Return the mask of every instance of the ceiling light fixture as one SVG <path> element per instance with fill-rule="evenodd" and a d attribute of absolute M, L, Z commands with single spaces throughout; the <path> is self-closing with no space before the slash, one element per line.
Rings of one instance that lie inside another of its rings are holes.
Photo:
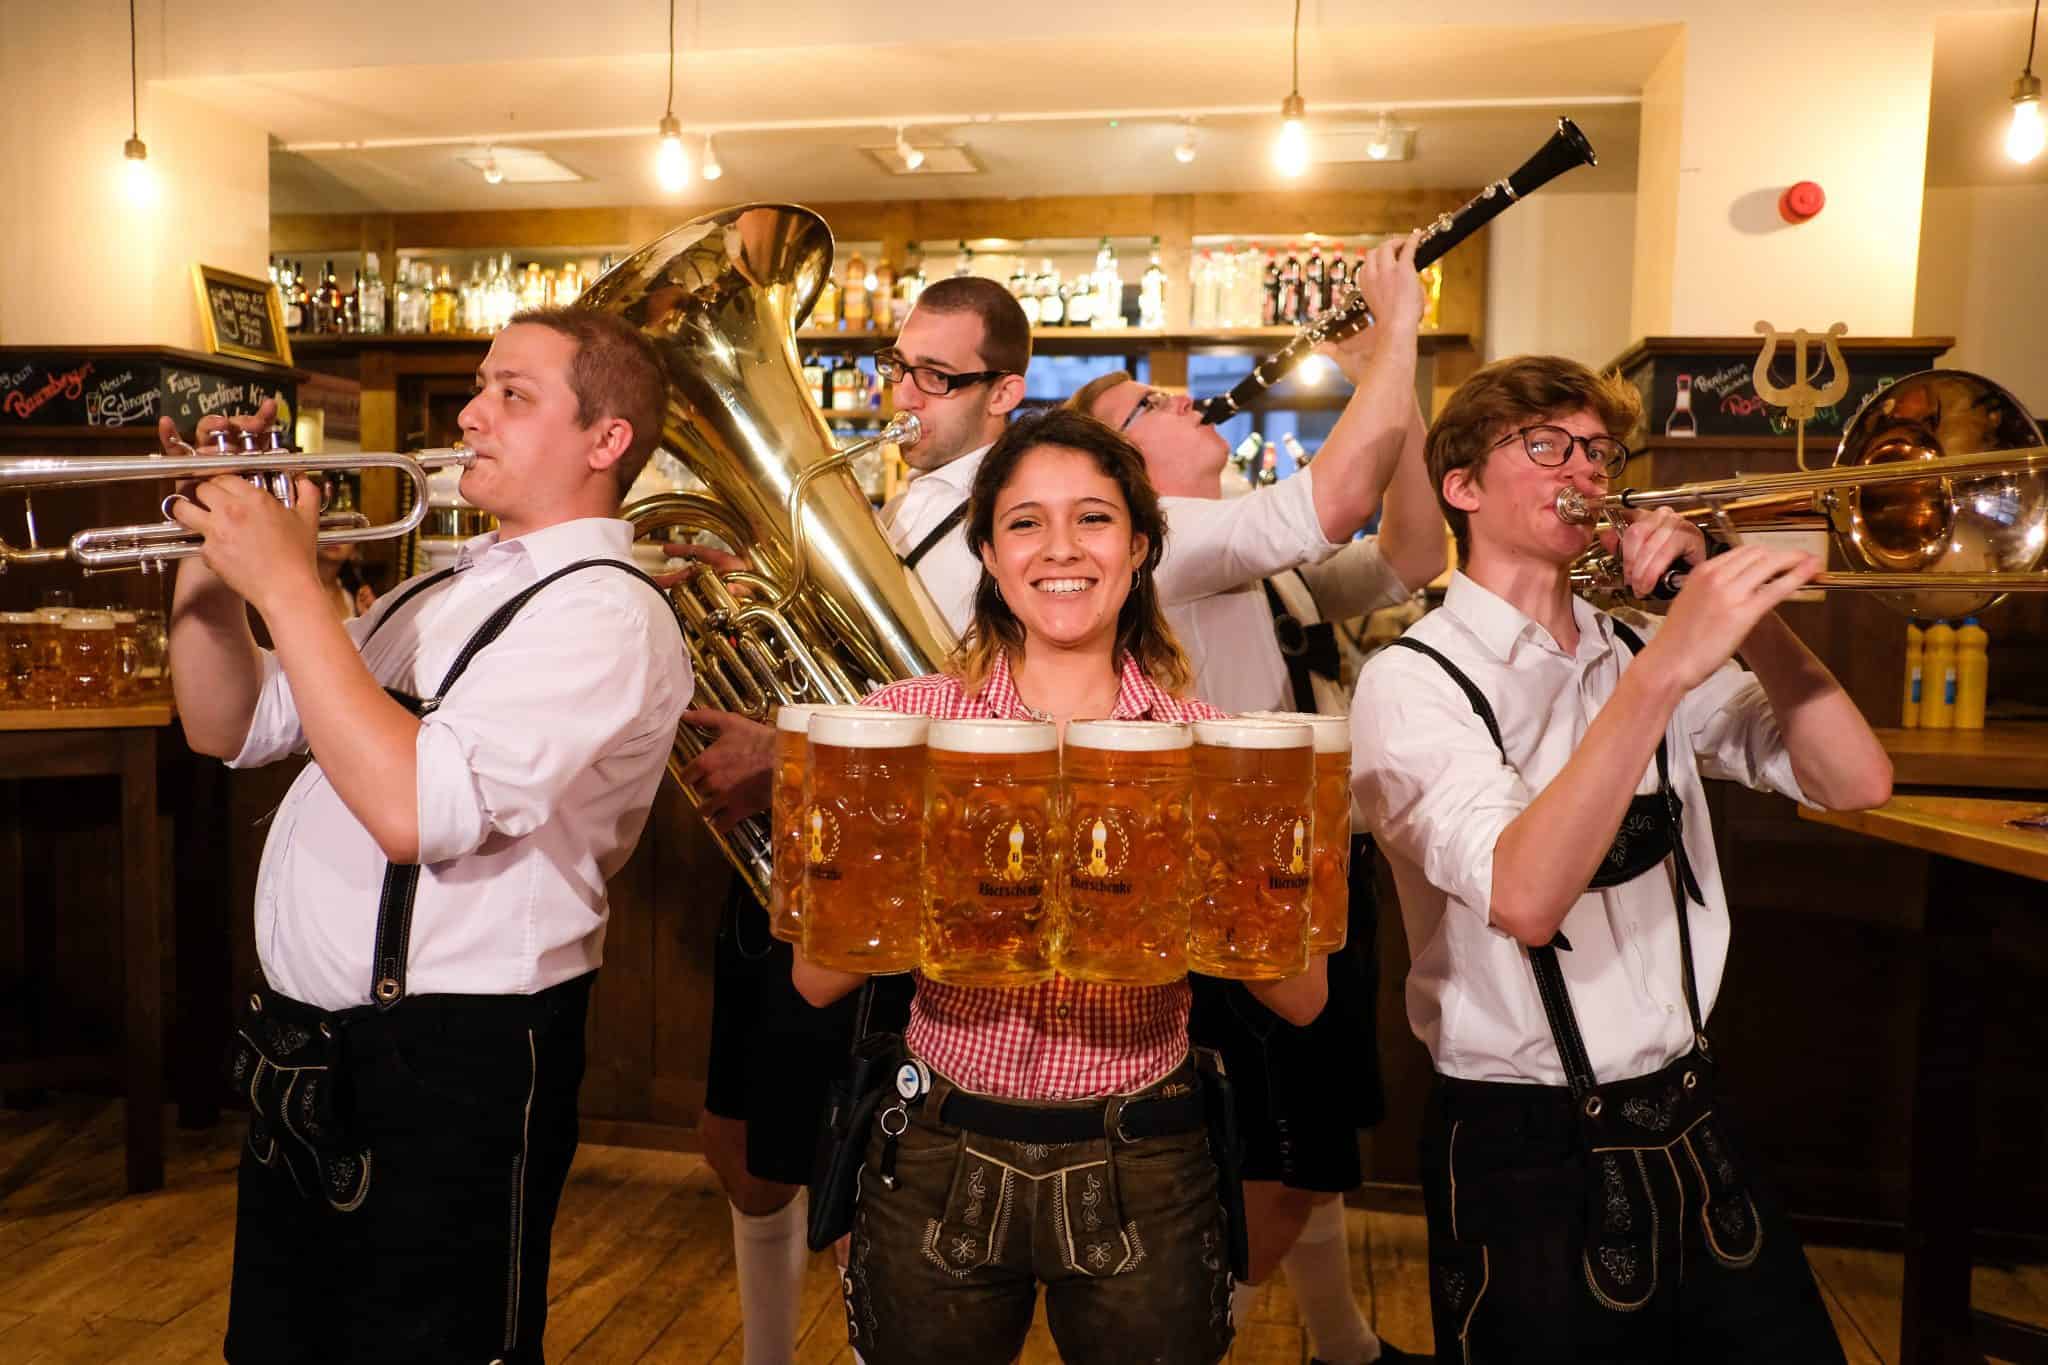
<path fill-rule="evenodd" d="M 711 134 L 705 134 L 701 160 L 700 174 L 707 181 L 716 181 L 723 175 L 723 168 L 717 157 Z"/>
<path fill-rule="evenodd" d="M 1395 134 L 1389 114 L 1383 111 L 1380 115 L 1377 126 L 1365 149 L 1369 159 L 1379 161 L 1387 160 L 1394 150 Z"/>
<path fill-rule="evenodd" d="M 148 149 L 139 135 L 139 86 L 136 27 L 134 0 L 130 0 L 131 92 L 131 135 L 124 145 L 126 189 L 130 197 L 139 202 L 154 198 L 154 179 L 147 163 Z"/>
<path fill-rule="evenodd" d="M 1176 161 L 1183 165 L 1192 163 L 1196 158 L 1198 150 L 1194 120 L 1190 119 L 1185 122 L 1183 137 L 1173 150 L 1173 155 Z"/>
<path fill-rule="evenodd" d="M 917 148 L 908 141 L 903 127 L 899 125 L 896 131 L 895 149 L 903 164 L 905 170 L 913 172 L 922 167 L 926 159 L 923 151 Z"/>
<path fill-rule="evenodd" d="M 504 174 L 497 162 L 494 148 L 487 145 L 481 171 L 482 178 L 487 184 L 497 185 L 503 182 Z"/>
<path fill-rule="evenodd" d="M 1300 0 L 1295 0 L 1292 39 L 1292 80 L 1290 92 L 1283 101 L 1281 113 L 1282 126 L 1273 148 L 1274 164 L 1281 174 L 1290 178 L 1299 177 L 1306 170 L 1309 159 L 1308 137 L 1305 127 L 1305 103 L 1299 91 L 1299 44 Z"/>
<path fill-rule="evenodd" d="M 674 0 L 670 0 L 668 11 L 668 87 L 664 113 L 658 126 L 660 140 L 656 160 L 656 178 L 662 189 L 669 194 L 679 194 L 688 183 L 690 172 L 689 158 L 682 142 L 680 125 L 673 114 L 673 88 L 675 7 Z"/>
<path fill-rule="evenodd" d="M 2048 127 L 2044 127 L 2041 104 L 2042 82 L 2031 70 L 2038 27 L 2040 0 L 2035 0 L 2030 28 L 2028 55 L 2021 74 L 2015 81 L 2011 93 L 2012 118 L 2005 141 L 2006 154 L 2016 163 L 2029 164 L 2040 155 L 2048 141 Z"/>

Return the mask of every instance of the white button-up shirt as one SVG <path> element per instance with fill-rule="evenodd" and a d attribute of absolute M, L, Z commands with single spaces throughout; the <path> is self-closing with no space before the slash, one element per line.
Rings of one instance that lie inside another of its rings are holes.
<path fill-rule="evenodd" d="M 1394 872 L 1413 963 L 1405 989 L 1409 1020 L 1442 1074 L 1456 1078 L 1563 1086 L 1566 1080 L 1523 946 L 1489 923 L 1495 845 L 1503 830 L 1564 767 L 1616 687 L 1628 653 L 1605 616 L 1575 598 L 1578 648 L 1566 654 L 1537 622 L 1461 573 L 1454 576 L 1442 606 L 1407 632 L 1455 662 L 1486 696 L 1500 724 L 1506 762 L 1462 692 L 1435 660 L 1403 648 L 1382 649 L 1362 669 L 1353 707 L 1353 797 Z M 1572 951 L 1557 954 L 1596 1080 L 1643 1076 L 1681 1056 L 1693 1045 L 1668 864 L 1625 884 L 1581 895 L 1560 925 Z M 1730 923 L 1700 776 L 1732 780 L 1804 801 L 1771 706 L 1753 675 L 1730 662 L 1684 697 L 1665 731 L 1672 788 L 1684 804 L 1683 841 L 1706 904 L 1689 907 L 1701 1010 L 1710 1014 L 1722 982 Z M 1635 786 L 1640 794 L 1658 789 L 1654 760 Z M 1647 642 L 1658 623 L 1631 616 L 1630 623 Z"/>
<path fill-rule="evenodd" d="M 932 470 L 918 473 L 881 511 L 881 524 L 898 558 L 907 556 L 950 514 L 969 500 L 976 469 L 991 446 L 983 446 Z M 920 559 L 915 571 L 944 619 L 956 635 L 963 635 L 972 617 L 973 603 L 982 568 L 980 561 L 967 547 L 964 517 Z"/>
<path fill-rule="evenodd" d="M 411 933 L 407 988 L 411 993 L 531 994 L 588 972 L 601 964 L 608 882 L 637 844 L 694 682 L 676 623 L 660 595 L 621 571 L 593 567 L 565 577 L 537 593 L 421 723 L 417 743 L 420 876 Z M 386 858 L 314 762 L 304 769 L 276 813 L 261 860 L 255 904 L 256 945 L 266 978 L 281 993 L 322 1008 L 339 1009 L 369 1001 L 374 935 Z M 362 645 L 399 595 L 395 590 L 369 615 L 346 625 L 379 683 L 424 697 L 436 690 L 464 643 L 497 606 L 550 572 L 587 557 L 629 560 L 630 523 L 595 518 L 565 522 L 508 542 L 488 533 L 463 545 L 454 577 L 424 591 Z M 306 746 L 290 684 L 273 655 L 264 653 L 264 683 L 236 768 L 271 763 Z"/>

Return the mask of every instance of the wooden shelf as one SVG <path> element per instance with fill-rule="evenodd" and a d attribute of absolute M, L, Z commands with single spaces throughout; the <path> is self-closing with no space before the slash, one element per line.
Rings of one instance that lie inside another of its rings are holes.
<path fill-rule="evenodd" d="M 1894 786 L 1960 787 L 2048 792 L 2048 725 L 2005 722 L 1975 730 L 1880 728 L 1874 731 L 1894 763 Z"/>
<path fill-rule="evenodd" d="M 2048 808 L 2043 802 L 1918 795 L 1896 796 L 1882 807 L 1863 811 L 1830 812 L 1801 807 L 1799 817 L 1905 846 L 2040 881 L 2048 881 L 2048 831 L 2011 828 L 2009 820 L 2040 815 Z"/>
<path fill-rule="evenodd" d="M 170 700 L 121 707 L 101 708 L 35 708 L 13 707 L 0 710 L 0 731 L 45 731 L 163 727 L 171 723 L 176 710 Z"/>

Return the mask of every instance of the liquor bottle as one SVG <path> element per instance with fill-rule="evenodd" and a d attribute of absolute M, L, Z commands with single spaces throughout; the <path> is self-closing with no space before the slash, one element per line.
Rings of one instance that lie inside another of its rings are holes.
<path fill-rule="evenodd" d="M 963 277 L 973 274 L 973 252 L 965 240 L 960 240 L 958 245 L 959 253 L 956 259 L 956 265 L 953 273 L 955 277 Z"/>
<path fill-rule="evenodd" d="M 335 331 L 338 325 L 336 308 L 339 292 L 338 284 L 334 284 L 333 263 L 330 258 L 326 263 L 321 277 L 311 293 L 311 315 L 309 330 L 322 335 Z"/>
<path fill-rule="evenodd" d="M 1328 305 L 1326 270 L 1319 244 L 1312 243 L 1305 267 L 1303 286 L 1303 302 L 1302 309 L 1304 321 L 1313 321 L 1321 315 Z"/>
<path fill-rule="evenodd" d="M 1293 432 L 1283 432 L 1279 444 L 1297 470 L 1306 466 L 1312 458 Z"/>
<path fill-rule="evenodd" d="M 1290 249 L 1280 269 L 1280 286 L 1279 301 L 1276 307 L 1276 323 L 1283 326 L 1298 325 L 1302 320 L 1301 267 L 1296 247 Z"/>
<path fill-rule="evenodd" d="M 1266 259 L 1264 274 L 1264 295 L 1261 307 L 1261 325 L 1268 326 L 1281 325 L 1284 321 L 1280 308 L 1282 296 L 1282 272 L 1276 256 L 1269 254 Z"/>
<path fill-rule="evenodd" d="M 866 261 L 860 252 L 855 251 L 846 262 L 841 297 L 842 329 L 849 331 L 864 331 L 870 328 L 870 311 L 868 302 Z"/>
<path fill-rule="evenodd" d="M 875 287 L 871 292 L 870 300 L 873 324 L 876 329 L 885 332 L 894 332 L 896 323 L 896 293 L 897 281 L 895 269 L 885 255 L 874 273 Z"/>
<path fill-rule="evenodd" d="M 1988 636 L 1975 617 L 1968 617 L 1957 631 L 1957 686 L 1954 716 L 1955 729 L 1984 729 L 1988 670 Z"/>
<path fill-rule="evenodd" d="M 366 253 L 366 274 L 359 278 L 358 318 L 361 331 L 366 334 L 383 334 L 388 329 L 386 288 L 379 272 L 379 259 L 377 253 Z"/>
<path fill-rule="evenodd" d="M 518 286 L 518 302 L 521 309 L 538 309 L 547 307 L 547 282 L 539 262 L 530 261 L 525 264 Z"/>
<path fill-rule="evenodd" d="M 1924 633 L 1918 625 L 1908 622 L 1906 629 L 1906 651 L 1902 703 L 1902 728 L 1918 728 L 1923 686 L 1924 652 Z"/>
<path fill-rule="evenodd" d="M 1076 279 L 1068 290 L 1064 309 L 1068 327 L 1090 327 L 1093 317 L 1094 291 L 1091 279 L 1087 275 Z"/>
<path fill-rule="evenodd" d="M 1697 435 L 1697 428 L 1692 409 L 1692 377 L 1688 374 L 1679 374 L 1676 378 L 1676 399 L 1674 408 L 1666 423 L 1665 436 L 1670 437 L 1692 437 Z"/>
<path fill-rule="evenodd" d="M 897 310 L 899 317 L 906 316 L 915 305 L 927 284 L 920 244 L 912 241 L 908 244 L 906 270 L 901 279 L 901 307 Z"/>
<path fill-rule="evenodd" d="M 828 271 L 820 289 L 808 321 L 811 328 L 821 330 L 836 330 L 838 323 L 840 294 L 837 282 Z"/>
<path fill-rule="evenodd" d="M 351 288 L 343 293 L 340 314 L 341 320 L 340 331 L 353 334 L 360 330 L 360 296 L 362 287 L 363 273 L 360 267 L 355 273 Z"/>
<path fill-rule="evenodd" d="M 1341 246 L 1333 249 L 1332 257 L 1326 268 L 1326 288 L 1324 300 L 1325 312 L 1337 308 L 1344 302 L 1351 290 L 1351 266 L 1343 256 Z"/>
<path fill-rule="evenodd" d="M 1140 326 L 1152 329 L 1163 329 L 1165 325 L 1165 300 L 1166 274 L 1160 262 L 1159 237 L 1153 236 L 1148 265 L 1141 278 L 1139 302 Z"/>
<path fill-rule="evenodd" d="M 415 330 L 416 299 L 413 278 L 413 262 L 402 257 L 398 261 L 395 277 L 392 326 L 395 333 L 402 334 L 412 334 Z"/>
<path fill-rule="evenodd" d="M 485 279 L 482 260 L 473 260 L 468 278 L 460 288 L 459 331 L 472 335 L 489 332 L 486 311 Z"/>
<path fill-rule="evenodd" d="M 1040 271 L 1035 282 L 1035 290 L 1039 305 L 1040 325 L 1047 327 L 1061 326 L 1065 321 L 1065 305 L 1058 274 L 1049 258 L 1043 258 Z"/>
<path fill-rule="evenodd" d="M 557 306 L 567 307 L 577 302 L 586 286 L 578 262 L 572 261 L 564 264 L 558 276 L 555 296 Z"/>
<path fill-rule="evenodd" d="M 1101 239 L 1098 250 L 1094 280 L 1096 295 L 1091 308 L 1091 326 L 1097 328 L 1122 326 L 1122 284 L 1114 247 L 1106 236 Z"/>
<path fill-rule="evenodd" d="M 305 324 L 304 314 L 298 294 L 298 282 L 290 261 L 284 261 L 277 269 L 280 293 L 286 318 L 287 330 L 293 332 L 303 331 Z"/>
<path fill-rule="evenodd" d="M 460 323 L 459 311 L 460 302 L 450 266 L 444 263 L 440 268 L 432 291 L 429 308 L 428 331 L 433 334 L 452 334 Z"/>
<path fill-rule="evenodd" d="M 1007 282 L 1007 287 L 1012 297 L 1017 301 L 1029 324 L 1034 327 L 1040 325 L 1041 315 L 1034 279 L 1026 269 L 1023 261 L 1019 257 Z"/>

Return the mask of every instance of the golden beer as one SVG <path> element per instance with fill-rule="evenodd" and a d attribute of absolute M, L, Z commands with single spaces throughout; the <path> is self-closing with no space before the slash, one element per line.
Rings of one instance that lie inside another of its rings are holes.
<path fill-rule="evenodd" d="M 64 702 L 73 707 L 104 707 L 111 703 L 116 664 L 116 632 L 114 618 L 110 612 L 81 610 L 68 612 L 62 626 L 62 655 Z"/>
<path fill-rule="evenodd" d="M 777 711 L 771 794 L 771 844 L 773 852 L 769 913 L 772 935 L 790 942 L 802 942 L 801 926 L 804 856 L 802 817 L 804 809 L 803 784 L 808 761 L 808 727 L 811 715 L 824 710 L 861 711 L 856 707 L 833 707 L 813 703 L 784 705 Z"/>
<path fill-rule="evenodd" d="M 1159 985 L 1185 976 L 1188 923 L 1187 879 L 1190 843 L 1191 730 L 1182 724 L 1135 721 L 1074 721 L 1067 725 L 1063 783 L 1067 850 L 1062 909 L 1052 962 L 1060 973 L 1071 978 L 1127 986 Z"/>
<path fill-rule="evenodd" d="M 1301 712 L 1246 712 L 1248 717 L 1308 724 L 1315 734 L 1310 930 L 1310 954 L 1328 954 L 1344 947 L 1348 933 L 1350 853 L 1351 849 L 1350 732 L 1348 717 Z"/>
<path fill-rule="evenodd" d="M 141 654 L 139 617 L 135 611 L 118 610 L 112 613 L 116 632 L 112 697 L 116 704 L 127 704 L 137 699 L 141 691 Z"/>
<path fill-rule="evenodd" d="M 1237 979 L 1280 979 L 1307 969 L 1313 823 L 1313 732 L 1308 725 L 1260 718 L 1194 722 L 1192 806 L 1192 879 L 1187 964 L 1191 971 Z"/>
<path fill-rule="evenodd" d="M 31 664 L 31 632 L 40 622 L 33 612 L 0 612 L 0 706 L 23 706 L 27 704 L 27 693 Z"/>
<path fill-rule="evenodd" d="M 61 607 L 45 607 L 32 613 L 36 621 L 27 628 L 28 644 L 28 669 L 23 698 L 30 706 L 51 707 L 61 705 L 66 695 L 63 638 L 63 625 L 70 612 Z"/>
<path fill-rule="evenodd" d="M 1037 721 L 972 719 L 932 721 L 929 729 L 922 934 L 923 972 L 932 979 L 960 985 L 999 987 L 1030 985 L 1052 975 L 1050 956 L 1059 847 L 1059 734 L 1055 725 Z"/>
<path fill-rule="evenodd" d="M 816 713 L 810 719 L 808 769 L 804 780 L 801 834 L 804 859 L 801 941 L 807 959 L 822 966 L 874 975 L 910 970 L 919 965 L 927 718 L 871 708 Z"/>

